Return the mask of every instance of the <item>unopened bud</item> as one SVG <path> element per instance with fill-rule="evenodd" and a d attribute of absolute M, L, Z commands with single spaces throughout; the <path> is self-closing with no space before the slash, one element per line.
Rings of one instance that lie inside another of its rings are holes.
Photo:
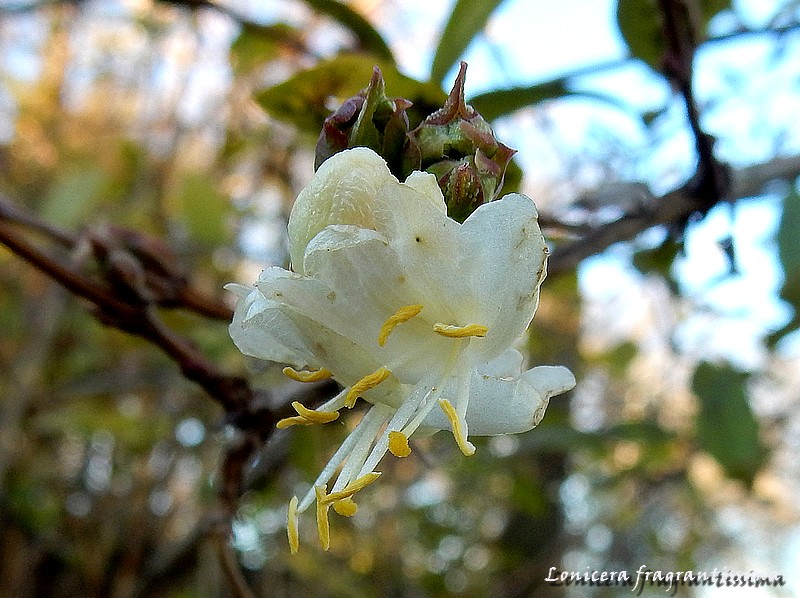
<path fill-rule="evenodd" d="M 434 174 L 444 195 L 450 217 L 462 221 L 480 205 L 496 198 L 500 192 L 506 168 L 515 151 L 500 143 L 495 137 L 490 126 L 477 111 L 466 103 L 464 86 L 467 64 L 463 62 L 453 87 L 443 107 L 429 116 L 415 129 L 408 134 L 412 142 L 406 149 L 404 156 L 404 170 L 423 169 Z"/>
<path fill-rule="evenodd" d="M 404 176 L 401 171 L 403 150 L 408 138 L 409 122 L 406 111 L 413 103 L 403 98 L 389 99 L 385 93 L 385 83 L 380 69 L 376 66 L 368 87 L 345 101 L 339 109 L 326 119 L 316 147 L 315 162 L 315 171 L 326 159 L 343 150 L 354 147 L 367 147 L 372 149 L 386 160 L 392 173 L 399 177 Z"/>

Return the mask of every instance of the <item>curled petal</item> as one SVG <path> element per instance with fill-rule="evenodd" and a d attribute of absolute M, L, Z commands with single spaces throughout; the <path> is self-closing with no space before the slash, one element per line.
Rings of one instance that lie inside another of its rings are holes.
<path fill-rule="evenodd" d="M 488 436 L 526 432 L 537 426 L 543 417 L 550 398 L 572 389 L 575 385 L 575 379 L 570 370 L 562 366 L 540 366 L 512 376 L 505 375 L 501 376 L 477 372 L 472 375 L 469 400 L 466 412 L 466 421 L 471 435 L 480 436 Z M 434 430 L 450 430 L 450 422 L 440 411 L 433 411 L 425 418 L 424 427 Z M 509 374 L 507 367 L 503 374 Z"/>

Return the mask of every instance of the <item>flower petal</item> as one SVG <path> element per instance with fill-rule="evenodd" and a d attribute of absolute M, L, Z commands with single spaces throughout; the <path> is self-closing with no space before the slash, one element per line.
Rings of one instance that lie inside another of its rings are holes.
<path fill-rule="evenodd" d="M 470 387 L 470 396 L 466 414 L 466 418 L 470 435 L 481 436 L 522 433 L 534 428 L 542 419 L 550 398 L 574 388 L 575 378 L 567 368 L 560 366 L 539 366 L 523 373 L 516 378 L 500 377 L 477 373 L 473 375 Z M 451 429 L 448 420 L 438 411 L 434 411 L 429 414 L 424 423 L 427 428 L 438 430 Z"/>
<path fill-rule="evenodd" d="M 419 302 L 429 305 L 442 323 L 460 326 L 475 324 L 488 326 L 489 330 L 485 340 L 472 344 L 481 349 L 480 358 L 485 361 L 493 359 L 514 342 L 525 330 L 533 317 L 538 301 L 538 289 L 545 275 L 546 246 L 537 221 L 537 213 L 534 203 L 523 195 L 513 194 L 479 207 L 462 225 L 449 218 L 430 203 L 406 187 L 401 189 L 395 181 L 387 181 L 381 189 L 375 205 L 375 228 L 387 239 L 399 262 L 407 271 L 407 277 L 427 298 Z"/>
<path fill-rule="evenodd" d="M 379 360 L 393 371 L 401 382 L 413 384 L 431 371 L 443 370 L 452 350 L 458 348 L 452 341 L 433 333 L 434 320 L 442 317 L 441 310 L 436 309 L 438 298 L 416 278 L 415 270 L 401 263 L 397 254 L 381 234 L 351 226 L 332 225 L 320 232 L 308 245 L 304 262 L 306 272 L 334 292 L 336 298 L 327 308 L 340 310 L 340 318 L 358 329 L 358 342 L 376 355 Z M 402 307 L 409 305 L 423 305 L 419 314 L 397 326 L 383 347 L 378 343 L 382 325 Z"/>
<path fill-rule="evenodd" d="M 409 187 L 400 184 L 390 171 L 385 161 L 373 151 L 366 148 L 354 148 L 336 154 L 322 164 L 310 182 L 299 195 L 294 204 L 289 222 L 290 255 L 295 271 L 303 273 L 303 258 L 306 246 L 325 227 L 332 224 L 348 224 L 370 229 L 375 229 L 376 205 L 376 199 L 381 197 L 380 189 L 387 183 L 394 187 L 402 187 L 414 192 L 420 199 L 438 207 L 441 212 L 445 211 L 444 199 L 433 175 L 414 173 L 409 178 Z"/>
<path fill-rule="evenodd" d="M 257 358 L 290 364 L 299 368 L 325 368 L 333 372 L 337 381 L 348 386 L 382 366 L 376 359 L 376 355 L 362 347 L 358 342 L 340 333 L 294 306 L 268 299 L 257 289 L 253 289 L 250 293 L 239 299 L 229 331 L 234 342 L 243 353 Z M 364 398 L 376 403 L 395 404 L 403 399 L 398 390 L 399 384 L 395 378 L 391 377 L 386 381 L 365 393 Z M 315 281 L 304 279 L 312 289 Z M 282 281 L 299 282 L 287 278 Z"/>

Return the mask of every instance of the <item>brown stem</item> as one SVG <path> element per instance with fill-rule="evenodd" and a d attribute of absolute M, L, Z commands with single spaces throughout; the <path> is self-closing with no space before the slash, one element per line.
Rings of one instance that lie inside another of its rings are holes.
<path fill-rule="evenodd" d="M 714 152 L 714 138 L 703 131 L 700 122 L 700 112 L 693 91 L 693 62 L 697 46 L 696 33 L 698 26 L 695 15 L 685 0 L 659 0 L 662 17 L 662 26 L 666 49 L 663 59 L 663 70 L 684 101 L 689 125 L 695 140 L 695 145 L 698 155 L 698 164 L 696 174 L 690 182 L 687 190 L 697 197 L 697 211 L 704 213 L 724 197 L 730 182 L 728 169 L 716 159 Z"/>

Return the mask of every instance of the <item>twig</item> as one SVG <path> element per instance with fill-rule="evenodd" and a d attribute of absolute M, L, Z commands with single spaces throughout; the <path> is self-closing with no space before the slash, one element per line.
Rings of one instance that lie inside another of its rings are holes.
<path fill-rule="evenodd" d="M 189 341 L 164 324 L 156 309 L 158 303 L 184 307 L 216 317 L 230 317 L 229 309 L 218 306 L 191 290 L 165 247 L 158 242 L 133 231 L 111 227 L 100 228 L 81 238 L 75 238 L 26 214 L 0 196 L 0 242 L 74 294 L 93 304 L 92 314 L 105 324 L 144 339 L 157 346 L 177 364 L 185 377 L 201 386 L 225 410 L 229 422 L 241 429 L 240 441 L 228 448 L 221 471 L 219 493 L 222 516 L 213 531 L 221 565 L 237 598 L 254 598 L 239 568 L 229 542 L 237 505 L 243 492 L 245 471 L 254 454 L 272 433 L 277 415 L 267 407 L 256 404 L 256 395 L 246 379 L 223 373 Z M 78 271 L 45 253 L 25 238 L 19 228 L 24 226 L 64 245 L 89 247 L 100 266 L 101 278 Z"/>
<path fill-rule="evenodd" d="M 703 131 L 701 127 L 699 110 L 693 92 L 693 64 L 697 43 L 695 35 L 697 24 L 693 13 L 685 0 L 659 0 L 662 16 L 663 34 L 666 44 L 666 49 L 663 59 L 664 73 L 680 94 L 685 104 L 689 125 L 695 140 L 695 144 L 698 155 L 698 164 L 696 173 L 686 189 L 697 198 L 696 210 L 704 213 L 723 198 L 730 183 L 729 170 L 716 159 L 714 152 L 714 138 Z"/>
<path fill-rule="evenodd" d="M 706 207 L 691 190 L 684 186 L 652 201 L 650 207 L 632 212 L 615 221 L 593 229 L 579 240 L 556 247 L 548 261 L 548 271 L 551 276 L 573 271 L 583 259 L 601 252 L 615 243 L 629 240 L 650 227 L 658 225 L 675 225 L 686 221 L 693 214 Z M 731 185 L 721 199 L 729 201 L 752 196 L 762 191 L 765 186 L 772 181 L 779 180 L 791 181 L 800 176 L 800 155 L 791 157 L 780 158 L 764 164 L 760 164 L 732 171 L 731 176 Z"/>
<path fill-rule="evenodd" d="M 218 557 L 224 573 L 236 598 L 256 598 L 256 596 L 249 587 L 242 573 L 233 550 L 231 547 L 228 536 L 216 535 L 215 541 Z"/>
<path fill-rule="evenodd" d="M 65 247 L 70 248 L 77 243 L 77 237 L 43 221 L 40 219 L 19 209 L 8 197 L 0 193 L 0 221 L 4 220 L 8 222 L 23 226 L 42 234 L 47 237 Z"/>

